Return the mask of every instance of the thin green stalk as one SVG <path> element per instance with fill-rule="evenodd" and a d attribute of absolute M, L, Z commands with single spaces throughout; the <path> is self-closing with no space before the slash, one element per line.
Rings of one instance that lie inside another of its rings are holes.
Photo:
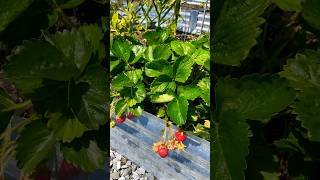
<path fill-rule="evenodd" d="M 159 13 L 158 7 L 155 2 L 156 1 L 152 0 L 152 2 L 155 8 L 157 14 L 158 22 L 158 27 L 160 27 L 161 13 L 160 11 Z"/>

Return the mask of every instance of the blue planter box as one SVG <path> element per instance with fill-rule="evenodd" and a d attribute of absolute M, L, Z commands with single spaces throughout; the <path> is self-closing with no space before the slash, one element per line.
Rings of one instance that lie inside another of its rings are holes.
<path fill-rule="evenodd" d="M 145 111 L 143 115 L 132 120 L 127 119 L 124 123 L 118 124 L 113 128 L 111 129 L 110 138 L 111 148 L 139 165 L 159 179 L 168 179 L 172 180 L 175 179 L 180 180 L 199 179 L 203 180 L 210 179 L 210 143 L 207 141 L 195 136 L 188 134 L 188 138 L 184 143 L 186 147 L 185 151 L 180 152 L 174 151 L 169 151 L 168 157 L 162 158 L 152 150 L 153 143 L 158 142 L 163 134 L 160 130 L 164 130 L 165 125 L 164 121 Z M 175 130 L 175 126 L 171 127 Z"/>

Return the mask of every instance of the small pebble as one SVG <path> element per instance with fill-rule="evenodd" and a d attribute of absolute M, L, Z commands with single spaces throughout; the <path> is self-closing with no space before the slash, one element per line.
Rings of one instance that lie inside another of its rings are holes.
<path fill-rule="evenodd" d="M 128 165 L 125 165 L 121 166 L 121 169 L 124 169 L 128 168 Z"/>
<path fill-rule="evenodd" d="M 132 165 L 132 170 L 135 171 L 136 171 L 137 167 L 136 165 Z"/>
<path fill-rule="evenodd" d="M 147 173 L 147 179 L 150 180 L 154 180 L 155 179 L 154 176 L 149 173 Z"/>
<path fill-rule="evenodd" d="M 140 178 L 138 174 L 135 172 L 133 172 L 132 177 L 134 180 L 138 180 Z"/>
<path fill-rule="evenodd" d="M 116 158 L 117 160 L 121 160 L 121 156 L 122 157 L 120 154 L 116 154 Z"/>
<path fill-rule="evenodd" d="M 116 169 L 119 170 L 121 167 L 121 162 L 119 160 L 116 165 Z"/>
<path fill-rule="evenodd" d="M 125 157 L 118 153 L 114 151 L 110 150 L 110 173 L 111 171 L 110 178 L 112 180 L 157 180 L 153 175 L 148 172 L 143 168 L 138 166 L 133 162 L 129 160 Z"/>
<path fill-rule="evenodd" d="M 111 178 L 114 179 L 119 179 L 119 175 L 120 177 L 119 172 L 114 172 L 111 174 Z"/>
<path fill-rule="evenodd" d="M 131 165 L 131 161 L 128 160 L 126 164 L 126 165 L 130 166 Z"/>
<path fill-rule="evenodd" d="M 122 164 L 126 164 L 127 160 L 123 157 L 121 159 Z"/>
<path fill-rule="evenodd" d="M 145 174 L 145 170 L 142 168 L 138 168 L 136 171 L 137 173 L 141 175 Z"/>

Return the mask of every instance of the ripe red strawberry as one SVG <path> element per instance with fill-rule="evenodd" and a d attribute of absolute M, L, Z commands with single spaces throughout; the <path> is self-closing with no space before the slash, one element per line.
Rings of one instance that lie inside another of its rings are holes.
<path fill-rule="evenodd" d="M 179 130 L 177 130 L 175 134 L 176 139 L 181 142 L 185 141 L 187 137 L 186 133 L 183 132 Z"/>
<path fill-rule="evenodd" d="M 160 146 L 158 149 L 158 154 L 161 156 L 159 157 L 165 158 L 168 154 L 168 150 L 166 146 Z"/>
<path fill-rule="evenodd" d="M 125 121 L 126 117 L 127 116 L 123 116 L 121 117 L 117 117 L 116 119 L 117 123 L 123 123 Z"/>
<path fill-rule="evenodd" d="M 131 112 L 127 112 L 127 115 L 128 119 L 132 120 L 134 118 L 134 114 Z"/>

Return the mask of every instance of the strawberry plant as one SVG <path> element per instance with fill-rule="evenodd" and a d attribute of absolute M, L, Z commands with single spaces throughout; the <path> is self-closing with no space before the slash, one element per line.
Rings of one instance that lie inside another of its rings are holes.
<path fill-rule="evenodd" d="M 310 0 L 303 1 L 297 0 L 288 1 L 284 0 L 227 0 L 223 1 L 217 1 L 214 7 L 214 24 L 210 26 L 213 30 L 211 45 L 213 64 L 214 95 L 213 138 L 211 146 L 211 171 L 214 179 L 313 179 L 320 179 L 318 170 L 320 160 L 319 117 L 320 112 L 319 79 L 320 46 L 319 41 L 320 1 Z"/>
<path fill-rule="evenodd" d="M 111 104 L 111 111 L 110 118 L 112 118 L 113 112 L 116 116 L 116 121 L 121 117 L 128 113 L 136 116 L 140 116 L 144 110 L 154 114 L 167 121 L 167 128 L 170 128 L 172 123 L 185 130 L 196 134 L 209 140 L 208 128 L 204 127 L 204 122 L 209 119 L 210 96 L 209 91 L 210 82 L 209 77 L 209 40 L 208 35 L 203 35 L 191 41 L 183 41 L 176 39 L 170 30 L 165 30 L 157 27 L 155 30 L 146 31 L 142 35 L 141 39 L 132 40 L 132 38 L 126 38 L 122 36 L 114 36 L 111 43 L 111 57 L 110 68 L 112 81 L 111 84 L 111 96 L 113 100 Z M 184 148 L 183 144 L 174 138 L 174 134 L 170 133 L 168 140 L 165 128 L 164 135 L 159 142 L 155 144 L 154 150 L 159 153 L 158 146 L 166 147 L 166 149 L 172 150 L 181 147 L 180 150 Z M 178 137 L 182 139 L 183 135 Z"/>
<path fill-rule="evenodd" d="M 104 66 L 106 57 L 104 39 L 106 30 L 103 26 L 106 22 L 104 17 L 106 10 L 105 2 L 99 1 L 68 0 L 32 1 L 26 0 L 20 1 L 0 1 L 0 47 L 1 51 L 0 104 L 0 127 L 1 135 L 0 139 L 1 175 L 0 179 L 4 179 L 4 172 L 6 164 L 14 157 L 17 161 L 17 165 L 22 171 L 24 177 L 32 176 L 49 163 L 58 158 L 64 158 L 62 166 L 66 164 L 84 171 L 92 171 L 104 167 L 107 154 L 105 138 L 100 138 L 106 136 L 106 129 L 107 115 L 105 111 L 105 105 L 107 101 L 107 82 L 106 71 Z M 50 170 L 49 174 L 54 175 L 58 174 Z M 38 178 L 51 178 L 34 175 Z"/>

